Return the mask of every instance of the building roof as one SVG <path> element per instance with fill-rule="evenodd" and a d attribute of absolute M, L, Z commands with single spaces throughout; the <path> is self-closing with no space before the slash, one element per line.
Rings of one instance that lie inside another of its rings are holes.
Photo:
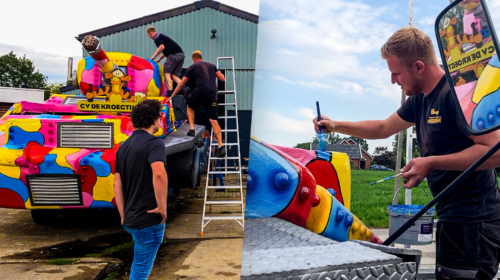
<path fill-rule="evenodd" d="M 363 158 L 364 159 L 361 153 L 361 149 L 359 144 L 327 144 L 326 150 L 329 151 L 333 151 L 345 153 L 348 155 L 350 159 L 359 159 Z M 312 143 L 311 148 L 313 150 L 318 150 L 319 148 L 319 144 L 317 143 Z"/>
<path fill-rule="evenodd" d="M 223 4 L 212 0 L 202 0 L 194 2 L 194 3 L 169 10 L 146 16 L 100 29 L 79 34 L 76 39 L 81 42 L 86 35 L 93 35 L 99 37 L 108 35 L 130 29 L 172 17 L 184 14 L 208 7 L 234 16 L 246 20 L 256 23 L 258 23 L 258 16 Z"/>

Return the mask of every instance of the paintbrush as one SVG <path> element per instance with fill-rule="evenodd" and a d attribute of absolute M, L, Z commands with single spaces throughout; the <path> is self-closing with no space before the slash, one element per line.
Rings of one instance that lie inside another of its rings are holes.
<path fill-rule="evenodd" d="M 400 174 L 393 175 L 380 180 L 375 182 L 371 182 L 370 185 L 372 185 L 382 182 L 398 177 L 404 174 L 405 173 L 398 173 Z"/>
<path fill-rule="evenodd" d="M 327 143 L 326 139 L 326 135 L 323 131 L 323 126 L 319 126 L 318 137 L 319 146 L 319 150 L 324 151 L 326 150 Z M 320 110 L 319 103 L 318 101 L 316 102 L 317 108 L 317 116 L 318 114 L 317 120 L 318 122 L 321 121 L 321 115 Z"/>

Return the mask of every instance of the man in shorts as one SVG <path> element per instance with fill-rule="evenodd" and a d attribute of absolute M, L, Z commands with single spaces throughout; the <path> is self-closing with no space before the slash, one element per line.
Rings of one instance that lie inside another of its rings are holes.
<path fill-rule="evenodd" d="M 156 30 L 152 25 L 147 28 L 147 33 L 150 38 L 156 43 L 157 49 L 150 59 L 153 60 L 161 53 L 160 57 L 155 61 L 159 63 L 163 58 L 167 58 L 164 64 L 164 73 L 166 86 L 168 91 L 172 91 L 171 83 L 172 79 L 176 84 L 179 84 L 181 72 L 185 57 L 184 53 L 180 46 L 173 40 L 167 36 L 156 31 Z"/>
<path fill-rule="evenodd" d="M 131 113 L 131 121 L 135 129 L 132 133 L 120 146 L 116 154 L 114 185 L 115 201 L 121 217 L 121 223 L 126 232 L 132 235 L 134 242 L 134 257 L 130 275 L 131 280 L 147 278 L 153 266 L 157 251 L 163 241 L 165 224 L 167 217 L 166 207 L 167 203 L 168 181 L 165 167 L 166 163 L 166 155 L 164 142 L 154 135 L 159 129 L 161 124 L 160 111 L 162 106 L 158 100 L 146 100 L 134 107 Z"/>
<path fill-rule="evenodd" d="M 467 168 L 500 140 L 500 130 L 479 136 L 469 135 L 461 118 L 459 109 L 455 106 L 451 91 L 444 72 L 438 64 L 431 39 L 419 29 L 412 27 L 404 27 L 395 32 L 381 48 L 381 55 L 386 61 L 391 74 L 391 82 L 401 86 L 408 98 L 400 108 L 386 119 L 354 122 L 335 121 L 323 116 L 321 121 L 313 120 L 316 131 L 320 125 L 328 132 L 337 132 L 365 139 L 382 139 L 415 125 L 419 149 L 421 156 L 412 160 L 402 169 L 405 188 L 414 188 L 426 177 L 432 194 L 436 196 L 460 175 Z M 436 206 L 439 221 L 437 225 L 436 248 L 436 279 L 493 279 L 498 271 L 500 258 L 500 194 L 494 168 L 500 164 L 498 152 L 460 184 L 455 191 L 444 197 Z"/>
<path fill-rule="evenodd" d="M 225 81 L 224 75 L 218 70 L 216 66 L 208 62 L 203 62 L 201 51 L 194 51 L 191 56 L 193 63 L 187 70 L 183 78 L 178 85 L 171 97 L 175 96 L 186 84 L 190 79 L 194 80 L 195 88 L 193 92 L 187 100 L 187 112 L 190 129 L 187 135 L 195 137 L 194 124 L 194 110 L 200 105 L 204 106 L 207 116 L 212 126 L 213 130 L 218 142 L 218 147 L 215 153 L 215 157 L 223 157 L 226 152 L 222 142 L 222 138 L 221 129 L 218 123 L 217 100 L 217 91 L 216 78 L 221 81 Z"/>

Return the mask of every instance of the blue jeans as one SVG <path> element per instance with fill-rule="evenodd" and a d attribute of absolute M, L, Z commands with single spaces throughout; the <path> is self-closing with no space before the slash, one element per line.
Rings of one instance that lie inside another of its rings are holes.
<path fill-rule="evenodd" d="M 132 235 L 134 242 L 134 257 L 129 279 L 132 280 L 147 279 L 152 269 L 154 260 L 155 260 L 157 252 L 163 240 L 165 225 L 165 223 L 141 229 L 131 229 L 123 225 L 122 225 L 126 232 Z"/>

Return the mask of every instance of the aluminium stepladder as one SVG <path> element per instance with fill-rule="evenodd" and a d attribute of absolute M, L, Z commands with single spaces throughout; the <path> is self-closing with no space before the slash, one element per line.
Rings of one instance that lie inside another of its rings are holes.
<path fill-rule="evenodd" d="M 217 57 L 217 70 L 220 66 L 220 61 L 230 61 L 231 65 L 231 69 L 226 69 L 226 86 L 224 90 L 218 91 L 218 95 L 225 95 L 224 103 L 219 103 L 218 106 L 224 106 L 224 115 L 218 118 L 223 119 L 225 124 L 221 131 L 223 135 L 223 144 L 226 149 L 226 154 L 223 158 L 218 158 L 214 156 L 215 149 L 211 149 L 218 146 L 216 138 L 213 129 L 211 130 L 209 158 L 203 209 L 201 235 L 203 235 L 205 227 L 213 220 L 234 220 L 244 228 L 243 186 L 242 181 L 241 161 L 237 107 L 237 101 L 234 57 Z M 208 198 L 208 191 L 212 189 L 222 189 L 226 190 L 231 189 L 239 192 L 239 198 L 218 200 L 212 198 Z M 211 212 L 213 206 L 223 206 L 240 206 L 241 213 L 219 214 L 211 213 L 207 216 L 206 209 L 207 204 Z M 210 175 L 214 177 L 219 174 L 226 175 L 233 177 L 231 181 L 225 186 L 217 186 L 211 185 L 218 180 L 214 178 L 210 180 Z M 232 89 L 227 90 L 228 78 L 228 71 L 232 71 Z M 237 156 L 228 156 L 230 150 L 237 149 Z M 228 136 L 235 136 L 236 141 L 232 143 L 228 143 Z M 217 166 L 216 161 L 221 160 L 225 163 L 216 169 L 212 166 Z M 234 116 L 228 116 L 228 108 L 234 108 Z M 233 165 L 230 166 L 228 160 L 233 161 Z M 234 127 L 229 128 L 229 124 Z"/>

